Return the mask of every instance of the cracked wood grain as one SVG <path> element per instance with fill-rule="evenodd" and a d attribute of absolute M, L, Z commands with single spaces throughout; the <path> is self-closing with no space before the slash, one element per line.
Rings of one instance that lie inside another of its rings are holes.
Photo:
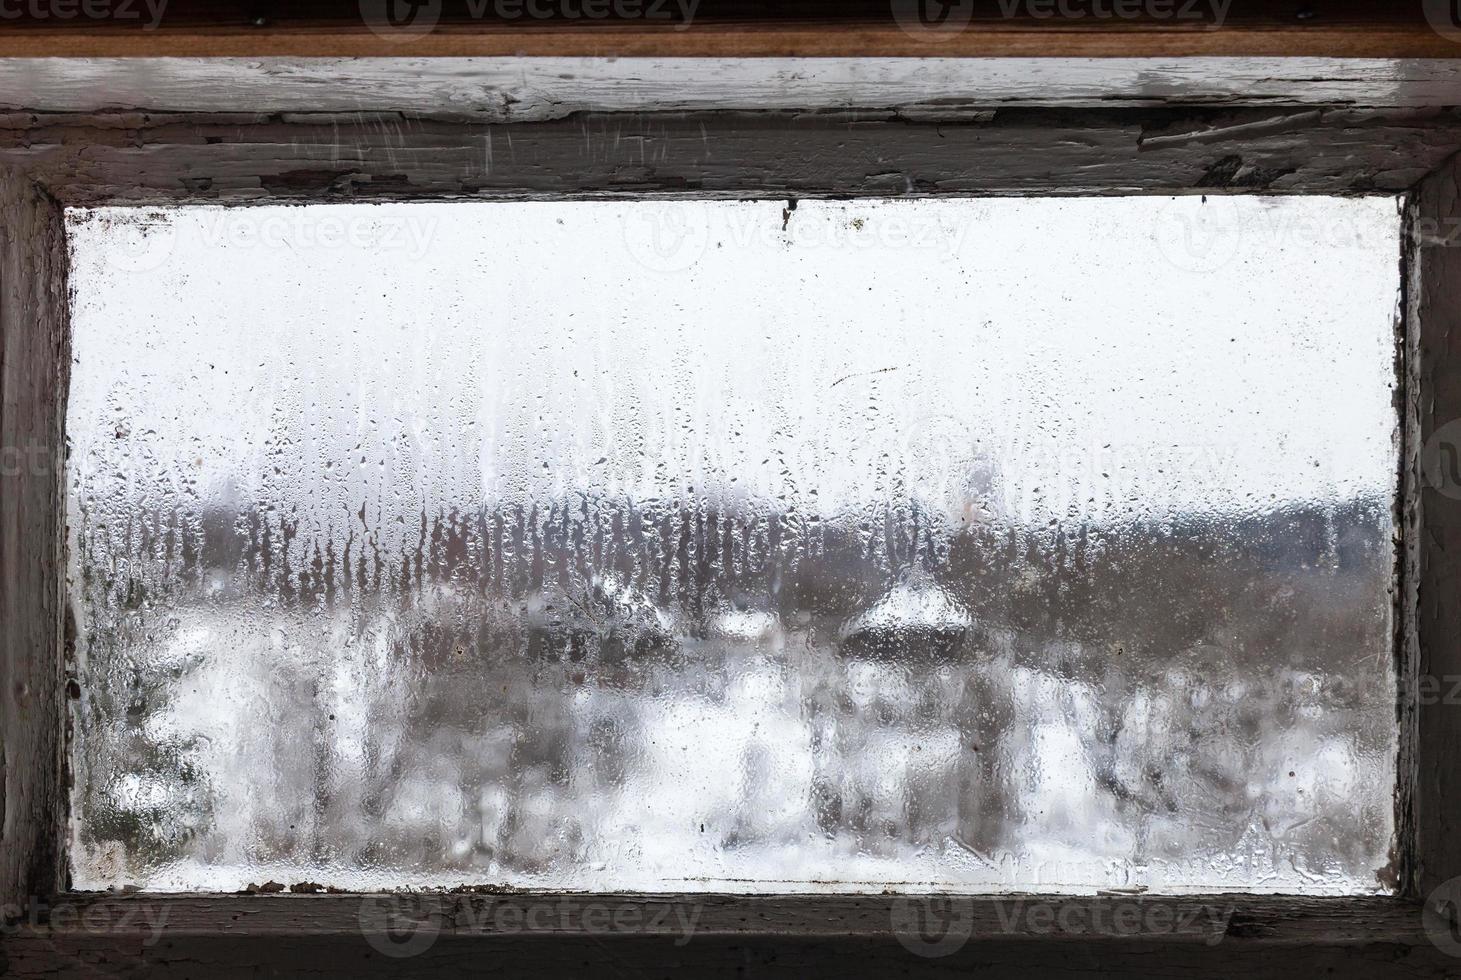
<path fill-rule="evenodd" d="M 22 175 L 0 173 L 0 748 L 4 756 L 3 827 L 0 831 L 0 903 L 16 903 L 33 894 L 50 895 L 61 885 L 63 693 L 60 644 L 62 617 L 62 419 L 68 363 L 66 261 L 61 209 Z"/>
<path fill-rule="evenodd" d="M 156 112 L 452 112 L 484 122 L 541 121 L 587 112 L 819 111 L 947 109 L 952 106 L 1058 106 L 1062 107 L 1283 106 L 1419 107 L 1461 105 L 1461 60 L 1268 57 L 1104 58 L 958 58 L 934 46 L 916 58 L 841 57 L 779 58 L 408 57 L 409 48 L 381 58 L 0 58 L 0 105 L 15 111 L 90 112 L 134 109 Z"/>
<path fill-rule="evenodd" d="M 1279 193 L 1397 193 L 1408 188 L 1461 147 L 1461 111 L 1451 109 L 979 110 L 955 107 L 943 114 L 750 112 L 588 114 L 545 122 L 494 124 L 469 119 L 380 114 L 18 114 L 0 115 L 0 163 L 24 168 L 65 204 L 506 198 L 638 196 L 766 197 L 1269 191 Z"/>

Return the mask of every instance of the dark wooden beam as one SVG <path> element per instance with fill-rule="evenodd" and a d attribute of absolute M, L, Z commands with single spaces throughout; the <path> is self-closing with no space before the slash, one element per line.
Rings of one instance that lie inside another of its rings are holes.
<path fill-rule="evenodd" d="M 500 976 L 645 975 L 835 977 L 920 975 L 1028 978 L 1157 975 L 1201 977 L 1452 977 L 1459 961 L 1429 939 L 1418 906 L 1387 898 L 1323 899 L 1256 895 L 1055 897 L 703 896 L 418 893 L 410 895 L 77 896 L 23 911 L 0 941 L 9 977 L 31 977 L 101 970 L 110 975 L 187 976 L 466 975 L 488 968 Z"/>
<path fill-rule="evenodd" d="M 66 204 L 229 201 L 647 196 L 756 197 L 1274 192 L 1279 193 L 1399 193 L 1461 148 L 1461 110 L 1397 110 L 1065 111 L 934 106 L 872 113 L 733 113 L 590 114 L 537 123 L 488 124 L 469 119 L 418 118 L 395 114 L 178 115 L 127 113 L 82 117 L 21 114 L 0 117 L 0 163 L 26 167 Z"/>
<path fill-rule="evenodd" d="M 65 245 L 61 208 L 24 176 L 0 172 L 0 904 L 54 893 L 62 882 L 64 705 L 62 588 L 64 519 L 62 480 L 62 426 L 69 365 Z"/>
<path fill-rule="evenodd" d="M 255 0 L 153 0 L 64 0 L 31 0 L 10 6 L 0 44 L 0 56 L 9 57 L 372 57 L 409 53 L 414 56 L 687 57 L 1106 57 L 1272 56 L 1403 58 L 1461 57 L 1461 47 L 1442 22 L 1443 33 L 1432 28 L 1420 3 L 1388 4 L 1335 0 L 971 0 L 953 6 L 949 24 L 966 28 L 931 32 L 919 25 L 915 0 L 756 2 L 744 0 L 593 0 L 548 0 L 453 0 L 422 6 L 412 29 L 388 30 L 383 5 L 321 0 L 292 4 Z"/>
<path fill-rule="evenodd" d="M 1405 28 L 1349 29 L 1102 29 L 995 25 L 971 29 L 930 45 L 895 26 L 876 24 L 812 24 L 708 25 L 684 29 L 636 24 L 556 27 L 442 26 L 428 34 L 399 42 L 362 27 L 306 26 L 282 29 L 164 27 L 152 32 L 112 30 L 15 30 L 0 34 L 0 57 L 389 57 L 408 53 L 418 57 L 931 57 L 1303 57 L 1413 59 L 1458 57 L 1461 46 L 1423 25 Z"/>
<path fill-rule="evenodd" d="M 1402 702 L 1402 738 L 1413 739 L 1414 755 L 1412 798 L 1414 825 L 1400 830 L 1413 832 L 1415 855 L 1411 889 L 1461 928 L 1461 783 L 1461 702 L 1454 693 L 1461 676 L 1461 275 L 1461 162 L 1453 158 L 1419 185 L 1412 199 L 1408 221 L 1413 248 L 1407 282 L 1411 377 L 1407 380 L 1405 474 L 1408 488 L 1403 536 L 1407 543 L 1404 580 L 1408 603 L 1415 608 L 1415 630 L 1407 640 L 1406 655 L 1414 665 L 1407 699 Z"/>

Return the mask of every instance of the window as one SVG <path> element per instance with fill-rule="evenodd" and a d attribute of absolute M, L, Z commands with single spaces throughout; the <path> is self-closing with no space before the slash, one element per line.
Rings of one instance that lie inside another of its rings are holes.
<path fill-rule="evenodd" d="M 1396 834 L 1397 332 L 1401 219 L 1395 196 L 1364 197 L 1155 197 L 821 201 L 616 201 L 76 209 L 69 214 L 74 298 L 66 496 L 81 697 L 74 703 L 72 873 L 76 887 L 232 892 L 250 883 L 310 881 L 353 890 L 481 884 L 596 891 L 1270 892 L 1347 896 L 1391 891 Z"/>
<path fill-rule="evenodd" d="M 418 4 L 407 33 L 276 4 L 217 29 L 191 0 L 170 0 L 165 23 L 139 30 L 35 12 L 0 39 L 10 112 L 0 125 L 0 972 L 19 977 L 112 973 L 425 975 L 476 972 L 891 976 L 919 966 L 1025 975 L 1447 976 L 1461 953 L 1461 764 L 1461 611 L 1457 327 L 1461 323 L 1454 31 L 1419 12 L 1235 2 L 1219 24 L 983 12 L 931 33 L 877 3 L 747 23 L 754 10 L 702 7 L 692 25 L 490 22 Z M 633 384 L 607 421 L 647 419 L 665 471 L 626 468 L 602 409 Z M 497 443 L 465 406 L 514 407 L 484 363 L 544 395 Z M 573 537 L 611 510 L 669 523 L 669 538 Z M 730 262 L 748 264 L 716 331 L 688 329 Z M 600 343 L 605 371 L 572 376 L 577 338 L 633 331 L 646 352 Z M 550 278 L 515 273 L 556 243 L 590 260 Z M 246 312 L 274 304 L 280 317 L 246 325 L 254 346 L 205 351 Z M 816 443 L 749 424 L 748 403 L 797 419 Z M 667 342 L 634 310 L 681 297 Z M 523 511 L 522 537 L 478 533 L 486 517 Z M 345 405 L 391 403 L 356 440 Z M 677 744 L 712 760 L 704 772 L 671 765 Z M 486 256 L 493 234 L 524 252 Z"/>

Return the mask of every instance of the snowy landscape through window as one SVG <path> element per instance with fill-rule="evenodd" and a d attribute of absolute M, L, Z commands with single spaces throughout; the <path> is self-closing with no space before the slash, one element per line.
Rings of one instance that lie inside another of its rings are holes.
<path fill-rule="evenodd" d="M 1245 891 L 1362 895 L 1390 890 L 1397 742 L 1393 653 L 1400 218 L 1393 197 L 1186 197 L 826 201 L 622 201 L 71 209 L 73 359 L 67 415 L 68 600 L 76 630 L 71 859 L 75 887 L 229 891 L 269 879 L 359 889 L 492 883 L 530 888 L 683 891 Z"/>

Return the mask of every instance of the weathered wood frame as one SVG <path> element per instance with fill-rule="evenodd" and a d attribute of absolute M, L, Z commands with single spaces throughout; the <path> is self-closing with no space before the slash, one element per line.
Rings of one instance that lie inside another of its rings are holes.
<path fill-rule="evenodd" d="M 0 120 L 0 446 L 22 448 L 26 465 L 4 477 L 0 514 L 0 900 L 19 921 L 0 932 L 0 972 L 323 973 L 384 973 L 402 965 L 362 939 L 362 897 L 333 895 L 97 896 L 67 894 L 64 863 L 67 621 L 62 591 L 64 410 L 69 359 L 63 207 L 68 204 L 630 196 L 761 197 L 1119 193 L 1391 193 L 1408 195 L 1403 308 L 1400 594 L 1397 601 L 1401 749 L 1395 898 L 1327 899 L 1245 895 L 1172 898 L 956 897 L 952 917 L 969 938 L 947 956 L 920 961 L 899 942 L 893 923 L 907 908 L 899 897 L 419 895 L 394 900 L 437 936 L 407 967 L 412 974 L 503 967 L 573 975 L 588 969 L 832 975 L 902 973 L 916 967 L 1004 976 L 1164 973 L 1217 976 L 1294 974 L 1443 976 L 1461 972 L 1461 960 L 1427 937 L 1456 907 L 1421 903 L 1461 872 L 1461 706 L 1421 695 L 1420 678 L 1461 678 L 1461 604 L 1449 600 L 1461 577 L 1461 504 L 1421 480 L 1421 451 L 1436 430 L 1461 414 L 1461 333 L 1461 113 L 1430 84 L 1396 96 L 1391 77 L 1378 104 L 1094 109 L 981 106 L 976 98 L 929 98 L 890 108 L 592 112 L 514 122 L 488 115 L 390 111 L 385 105 L 349 113 L 271 112 L 251 101 L 241 112 L 14 112 Z M 1040 929 L 1010 913 L 1022 902 L 1036 902 L 1077 922 L 1107 921 L 1134 902 L 1179 916 L 1217 903 L 1232 911 L 1220 933 Z M 592 903 L 637 910 L 632 927 L 555 924 L 516 931 L 480 927 L 490 908 L 574 907 Z M 703 915 L 688 945 L 663 910 L 693 903 Z M 150 944 L 150 914 L 167 916 L 159 941 Z"/>

